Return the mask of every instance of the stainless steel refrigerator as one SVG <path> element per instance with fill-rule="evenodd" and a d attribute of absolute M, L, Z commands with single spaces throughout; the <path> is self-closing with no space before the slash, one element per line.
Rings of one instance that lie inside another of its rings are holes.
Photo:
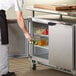
<path fill-rule="evenodd" d="M 29 29 L 32 36 L 33 37 L 37 36 L 41 38 L 46 37 L 47 41 L 48 41 L 48 45 L 46 49 L 46 46 L 42 47 L 44 46 L 33 45 L 29 44 L 29 54 L 32 58 L 31 59 L 33 64 L 32 67 L 35 71 L 36 69 L 36 65 L 38 62 L 42 64 L 46 65 L 54 69 L 61 71 L 70 73 L 74 75 L 76 75 L 76 24 L 65 22 L 59 21 L 49 20 L 34 18 L 28 19 L 29 21 L 29 27 L 30 27 Z M 35 33 L 35 29 L 33 28 L 38 28 L 36 29 L 37 31 L 39 27 L 41 29 L 42 27 L 47 28 L 48 28 L 48 35 L 44 35 Z M 45 27 L 46 26 L 48 27 Z"/>

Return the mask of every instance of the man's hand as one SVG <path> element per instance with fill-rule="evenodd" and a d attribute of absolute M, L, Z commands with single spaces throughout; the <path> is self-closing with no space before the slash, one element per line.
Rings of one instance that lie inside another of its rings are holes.
<path fill-rule="evenodd" d="M 26 33 L 24 34 L 26 38 L 28 41 L 32 40 L 32 39 L 29 33 Z"/>

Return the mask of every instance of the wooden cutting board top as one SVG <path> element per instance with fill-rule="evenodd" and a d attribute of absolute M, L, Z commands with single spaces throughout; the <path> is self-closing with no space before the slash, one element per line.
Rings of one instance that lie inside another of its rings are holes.
<path fill-rule="evenodd" d="M 50 10 L 73 10 L 71 9 L 75 10 L 76 9 L 76 5 L 70 5 L 64 4 L 58 5 L 57 3 L 57 5 L 45 4 L 35 4 L 34 7 L 35 8 L 45 9 Z"/>

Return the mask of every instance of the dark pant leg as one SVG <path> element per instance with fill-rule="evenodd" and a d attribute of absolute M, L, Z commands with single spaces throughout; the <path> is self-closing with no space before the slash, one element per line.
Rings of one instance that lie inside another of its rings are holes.
<path fill-rule="evenodd" d="M 8 28 L 7 24 L 6 15 L 4 10 L 0 10 L 0 22 L 1 34 L 1 44 L 6 45 L 4 44 L 8 44 Z"/>

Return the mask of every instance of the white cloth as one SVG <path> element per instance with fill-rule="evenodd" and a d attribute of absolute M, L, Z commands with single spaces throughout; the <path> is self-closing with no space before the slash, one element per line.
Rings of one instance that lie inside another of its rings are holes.
<path fill-rule="evenodd" d="M 1 41 L 0 43 L 0 76 L 3 74 L 6 74 L 8 71 L 9 66 L 8 65 L 8 45 L 1 45 Z"/>
<path fill-rule="evenodd" d="M 0 10 L 2 10 L 2 9 L 7 11 L 8 9 L 13 8 L 16 10 L 14 11 L 21 11 L 23 6 L 23 0 L 0 0 Z"/>

